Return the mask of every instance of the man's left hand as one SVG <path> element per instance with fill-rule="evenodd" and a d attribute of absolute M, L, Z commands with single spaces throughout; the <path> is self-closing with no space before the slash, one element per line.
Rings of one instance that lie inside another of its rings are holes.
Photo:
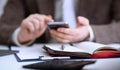
<path fill-rule="evenodd" d="M 52 38 L 53 38 L 59 41 L 59 42 L 66 43 L 72 43 L 85 40 L 86 39 L 89 37 L 89 28 L 90 24 L 89 26 L 89 20 L 88 19 L 84 17 L 78 16 L 77 21 L 78 19 L 78 22 L 77 27 L 73 29 L 69 28 L 61 28 L 63 27 L 56 29 L 58 30 L 50 30 L 50 31 Z"/>

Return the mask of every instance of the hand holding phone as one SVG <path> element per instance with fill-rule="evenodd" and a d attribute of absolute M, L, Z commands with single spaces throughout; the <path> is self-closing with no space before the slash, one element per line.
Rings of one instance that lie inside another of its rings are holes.
<path fill-rule="evenodd" d="M 51 29 L 57 30 L 57 28 L 64 27 L 65 28 L 69 28 L 69 27 L 68 23 L 64 22 L 48 22 L 48 28 Z"/>

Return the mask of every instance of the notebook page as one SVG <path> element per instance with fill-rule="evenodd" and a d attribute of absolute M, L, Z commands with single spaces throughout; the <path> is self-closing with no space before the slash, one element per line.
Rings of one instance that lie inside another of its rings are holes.
<path fill-rule="evenodd" d="M 22 60 L 29 59 L 38 59 L 40 57 L 38 56 L 51 57 L 46 53 L 44 52 L 46 52 L 43 48 L 42 49 L 43 45 L 38 44 L 34 45 L 30 47 L 24 46 L 11 48 L 14 50 L 15 48 L 15 50 L 19 50 L 19 53 L 17 53 L 18 57 Z"/>
<path fill-rule="evenodd" d="M 71 52 L 87 52 L 87 51 L 80 49 L 74 46 L 68 45 L 70 44 L 46 44 L 46 47 L 50 48 L 50 49 L 58 51 Z M 64 49 L 62 51 L 61 46 L 63 45 L 64 47 Z"/>
<path fill-rule="evenodd" d="M 108 45 L 98 43 L 86 41 L 84 42 L 82 42 L 77 45 L 78 48 L 84 50 L 85 50 L 90 53 L 93 54 L 93 52 L 99 48 L 107 46 Z"/>

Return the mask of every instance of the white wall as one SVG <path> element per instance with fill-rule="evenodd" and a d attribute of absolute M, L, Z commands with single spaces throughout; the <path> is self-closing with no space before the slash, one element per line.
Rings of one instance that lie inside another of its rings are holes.
<path fill-rule="evenodd" d="M 0 17 L 2 15 L 4 7 L 7 1 L 8 0 L 0 0 Z"/>

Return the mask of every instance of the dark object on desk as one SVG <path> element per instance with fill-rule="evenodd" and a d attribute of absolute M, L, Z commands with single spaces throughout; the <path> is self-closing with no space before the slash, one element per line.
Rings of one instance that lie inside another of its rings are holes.
<path fill-rule="evenodd" d="M 13 54 L 18 53 L 18 51 L 14 50 L 16 51 L 12 50 L 4 50 L 0 49 L 0 56 L 3 56 Z"/>
<path fill-rule="evenodd" d="M 71 61 L 59 60 L 55 59 L 57 60 L 51 60 L 43 62 L 33 63 L 35 64 L 24 65 L 23 68 L 27 68 L 36 69 L 49 70 L 80 70 L 81 69 L 86 65 L 95 63 L 95 61 Z"/>

